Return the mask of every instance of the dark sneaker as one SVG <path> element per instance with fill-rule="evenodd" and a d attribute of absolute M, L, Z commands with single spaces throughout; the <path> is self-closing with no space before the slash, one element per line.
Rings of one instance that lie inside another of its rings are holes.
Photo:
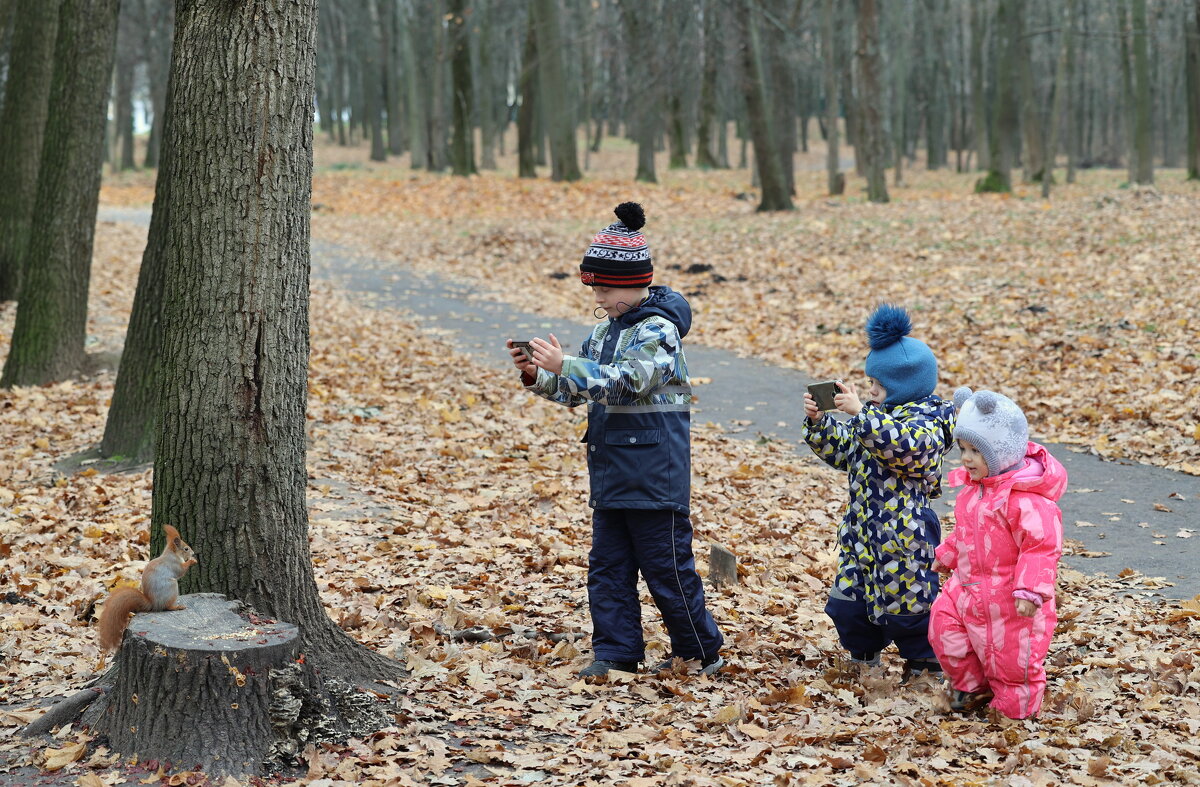
<path fill-rule="evenodd" d="M 935 661 L 913 660 L 909 660 L 905 662 L 902 674 L 901 683 L 906 683 L 911 680 L 922 675 L 928 675 L 932 677 L 938 677 L 942 675 L 943 671 L 939 663 Z"/>
<path fill-rule="evenodd" d="M 637 673 L 637 662 L 607 661 L 609 660 L 596 660 L 579 672 L 579 677 L 596 677 L 605 676 L 611 671 L 617 671 L 631 673 Z"/>
<path fill-rule="evenodd" d="M 952 711 L 966 711 L 973 710 L 981 705 L 990 699 L 992 695 L 990 691 L 972 692 L 963 691 L 955 689 L 951 689 L 949 693 L 949 706 Z"/>
<path fill-rule="evenodd" d="M 862 664 L 873 667 L 881 666 L 881 656 L 880 652 L 866 653 L 850 652 L 850 661 L 854 663 Z"/>
<path fill-rule="evenodd" d="M 699 674 L 706 675 L 712 675 L 718 672 L 726 663 L 724 659 L 718 654 L 717 655 L 701 660 Z M 670 657 L 657 665 L 651 672 L 658 673 L 665 671 L 673 671 L 676 657 Z"/>

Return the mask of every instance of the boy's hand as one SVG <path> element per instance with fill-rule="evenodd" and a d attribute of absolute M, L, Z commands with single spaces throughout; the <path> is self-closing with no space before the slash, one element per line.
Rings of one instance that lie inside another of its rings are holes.
<path fill-rule="evenodd" d="M 1015 602 L 1017 613 L 1024 617 L 1032 617 L 1035 615 L 1038 608 L 1035 603 L 1026 599 L 1016 599 Z"/>
<path fill-rule="evenodd" d="M 522 349 L 514 347 L 511 339 L 506 341 L 506 346 L 509 351 L 515 366 L 525 375 L 536 377 L 537 371 L 537 367 L 529 360 Z"/>
<path fill-rule="evenodd" d="M 820 420 L 824 415 L 818 408 L 814 398 L 810 393 L 804 392 L 804 404 L 805 414 L 809 421 L 814 423 Z"/>
<path fill-rule="evenodd" d="M 854 384 L 838 381 L 837 384 L 841 392 L 835 395 L 834 400 L 835 404 L 839 410 L 852 416 L 858 415 L 862 408 L 862 404 Z"/>
<path fill-rule="evenodd" d="M 534 353 L 534 363 L 539 367 L 557 375 L 562 371 L 563 354 L 561 346 L 554 334 L 549 334 L 549 341 L 536 337 L 532 339 L 530 343 Z"/>

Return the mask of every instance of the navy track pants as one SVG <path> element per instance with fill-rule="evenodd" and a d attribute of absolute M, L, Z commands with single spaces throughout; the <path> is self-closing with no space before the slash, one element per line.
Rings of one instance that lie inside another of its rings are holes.
<path fill-rule="evenodd" d="M 868 603 L 830 597 L 824 610 L 834 623 L 841 643 L 850 653 L 871 654 L 879 652 L 894 641 L 902 657 L 907 660 L 936 661 L 936 656 L 928 640 L 929 613 L 914 615 L 885 615 L 877 622 L 873 622 L 868 618 Z"/>
<path fill-rule="evenodd" d="M 637 582 L 640 571 L 662 616 L 669 635 L 672 655 L 686 659 L 702 659 L 716 656 L 724 641 L 706 605 L 702 581 L 696 570 L 692 547 L 692 524 L 686 515 L 669 510 L 615 509 L 595 509 L 593 513 L 592 547 L 589 556 L 588 595 L 593 627 L 592 639 L 594 659 L 640 663 L 645 657 L 640 604 Z"/>

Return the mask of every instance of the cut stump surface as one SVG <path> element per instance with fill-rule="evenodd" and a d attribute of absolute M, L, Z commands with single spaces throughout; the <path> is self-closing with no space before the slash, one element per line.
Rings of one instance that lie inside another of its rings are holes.
<path fill-rule="evenodd" d="M 270 754 L 273 738 L 271 718 L 272 686 L 271 671 L 289 668 L 298 657 L 300 642 L 298 626 L 262 618 L 217 594 L 192 594 L 178 599 L 184 610 L 137 614 L 132 618 L 116 660 L 117 676 L 104 710 L 94 727 L 108 737 L 111 748 L 127 756 L 136 754 L 141 761 L 155 760 L 186 768 L 199 768 L 211 773 L 256 774 Z"/>

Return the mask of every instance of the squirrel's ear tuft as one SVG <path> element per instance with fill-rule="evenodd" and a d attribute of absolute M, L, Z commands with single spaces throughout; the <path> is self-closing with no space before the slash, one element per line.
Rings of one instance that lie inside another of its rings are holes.
<path fill-rule="evenodd" d="M 904 308 L 889 304 L 880 304 L 870 316 L 867 321 L 866 326 L 870 348 L 874 350 L 881 350 L 897 342 L 910 333 L 912 327 L 911 320 Z"/>
<path fill-rule="evenodd" d="M 956 410 L 961 410 L 967 401 L 972 397 L 973 393 L 972 389 L 967 386 L 962 386 L 955 391 L 953 398 L 953 403 Z"/>
<path fill-rule="evenodd" d="M 635 202 L 625 202 L 618 205 L 614 210 L 615 215 L 629 230 L 636 231 L 640 229 L 644 226 L 645 222 L 644 210 L 640 204 Z"/>
<path fill-rule="evenodd" d="M 171 525 L 164 525 L 164 530 L 168 542 L 173 542 L 181 537 L 176 529 Z"/>

